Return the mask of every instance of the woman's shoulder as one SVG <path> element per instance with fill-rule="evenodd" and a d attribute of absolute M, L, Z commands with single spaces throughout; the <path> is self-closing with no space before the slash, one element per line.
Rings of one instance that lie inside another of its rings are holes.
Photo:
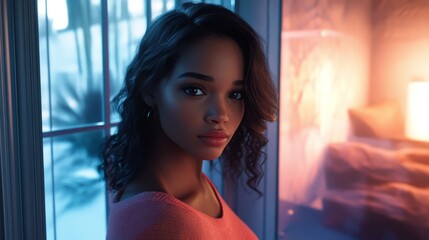
<path fill-rule="evenodd" d="M 138 239 L 143 236 L 146 239 L 199 239 L 202 233 L 202 223 L 197 215 L 185 208 L 175 201 L 174 197 L 164 193 L 158 192 L 145 192 L 116 203 L 112 203 L 109 214 L 108 231 L 108 239 Z"/>

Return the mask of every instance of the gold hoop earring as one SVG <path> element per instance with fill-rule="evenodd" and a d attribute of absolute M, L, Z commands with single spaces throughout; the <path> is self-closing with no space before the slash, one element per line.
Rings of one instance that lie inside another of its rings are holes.
<path fill-rule="evenodd" d="M 151 108 L 148 112 L 146 117 L 147 117 L 146 119 L 148 122 L 152 114 L 153 108 Z"/>

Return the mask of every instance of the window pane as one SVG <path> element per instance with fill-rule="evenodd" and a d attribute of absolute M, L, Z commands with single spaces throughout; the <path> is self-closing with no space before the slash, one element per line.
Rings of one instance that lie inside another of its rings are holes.
<path fill-rule="evenodd" d="M 45 172 L 45 190 L 48 239 L 57 239 L 61 240 L 68 239 L 104 239 L 106 232 L 106 213 L 105 184 L 100 178 L 97 168 L 99 161 L 99 153 L 103 135 L 101 131 L 78 133 L 58 137 L 50 138 L 44 140 Z"/>
<path fill-rule="evenodd" d="M 117 127 L 116 126 L 111 128 L 110 129 L 110 135 L 116 134 L 117 132 Z"/>
<path fill-rule="evenodd" d="M 100 0 L 84 1 L 54 0 L 39 0 L 39 18 L 41 61 L 41 71 L 43 118 L 44 131 L 62 129 L 79 125 L 83 125 L 101 122 L 103 113 L 102 100 L 103 95 L 102 86 L 101 19 Z"/>
<path fill-rule="evenodd" d="M 205 3 L 218 4 L 218 5 L 222 4 L 222 0 L 204 0 Z"/>
<path fill-rule="evenodd" d="M 152 3 L 152 19 L 154 19 L 163 13 L 164 13 L 174 8 L 174 0 L 153 0 Z"/>
<path fill-rule="evenodd" d="M 111 84 L 110 101 L 118 93 L 123 84 L 126 68 L 136 53 L 137 47 L 146 30 L 147 25 L 146 8 L 147 1 L 141 0 L 125 0 L 123 1 L 109 0 L 108 4 L 109 24 L 109 67 Z M 162 13 L 174 8 L 174 0 L 151 0 L 152 14 L 152 19 Z M 112 109 L 111 122 L 119 122 L 119 116 L 116 111 Z"/>
<path fill-rule="evenodd" d="M 110 96 L 110 101 L 119 91 L 120 87 L 122 87 L 127 66 L 136 52 L 136 48 L 146 29 L 146 5 L 144 0 L 126 0 L 122 1 L 112 0 L 108 0 L 108 10 L 109 20 L 108 24 L 109 52 L 109 68 L 111 89 Z M 111 121 L 114 122 L 119 122 L 119 116 L 116 111 L 112 108 Z"/>
<path fill-rule="evenodd" d="M 47 240 L 55 240 L 55 217 L 54 204 L 53 195 L 54 191 L 53 186 L 53 176 L 52 153 L 52 149 L 51 138 L 45 138 L 43 141 L 43 148 L 44 170 L 44 180 L 45 198 L 45 202 L 46 232 Z"/>
<path fill-rule="evenodd" d="M 48 61 L 49 61 L 48 54 L 48 44 L 47 40 L 48 30 L 48 21 L 46 11 L 46 4 L 45 0 L 38 0 L 38 14 L 39 36 L 39 41 L 40 63 L 40 68 L 41 90 L 42 96 L 41 100 L 42 110 L 42 126 L 43 132 L 49 131 L 51 129 L 50 104 L 49 78 L 49 74 Z"/>

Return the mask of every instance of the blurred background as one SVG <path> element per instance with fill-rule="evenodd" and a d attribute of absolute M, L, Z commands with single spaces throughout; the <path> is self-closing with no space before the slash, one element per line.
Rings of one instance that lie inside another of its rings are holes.
<path fill-rule="evenodd" d="M 253 206 L 243 193 L 231 193 L 231 189 L 210 166 L 204 166 L 204 171 L 214 180 L 229 203 L 262 239 L 393 239 L 429 239 L 429 99 L 429 0 L 301 0 L 265 1 L 214 0 L 205 2 L 220 4 L 244 16 L 263 36 L 274 80 L 278 88 L 281 106 L 279 120 L 268 132 L 269 139 L 276 146 L 268 148 L 268 163 L 276 167 L 265 172 L 275 179 L 275 184 L 265 182 L 264 189 L 275 198 L 253 213 L 243 206 Z M 119 118 L 110 105 L 110 101 L 121 87 L 126 67 L 136 51 L 136 47 L 150 21 L 166 11 L 176 8 L 183 1 L 165 0 L 38 0 L 40 66 L 46 218 L 47 239 L 104 239 L 107 219 L 109 197 L 96 169 L 101 141 L 114 131 Z M 277 4 L 280 22 L 264 22 L 260 15 L 251 13 L 251 6 Z M 275 232 L 259 225 L 264 217 Z"/>

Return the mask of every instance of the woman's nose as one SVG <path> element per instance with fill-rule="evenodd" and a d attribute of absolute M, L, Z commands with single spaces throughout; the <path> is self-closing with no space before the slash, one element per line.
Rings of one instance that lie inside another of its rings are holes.
<path fill-rule="evenodd" d="M 228 116 L 226 103 L 221 100 L 215 100 L 217 101 L 212 101 L 212 102 L 209 107 L 206 116 L 206 122 L 214 124 L 224 124 L 229 121 L 229 116 Z"/>

